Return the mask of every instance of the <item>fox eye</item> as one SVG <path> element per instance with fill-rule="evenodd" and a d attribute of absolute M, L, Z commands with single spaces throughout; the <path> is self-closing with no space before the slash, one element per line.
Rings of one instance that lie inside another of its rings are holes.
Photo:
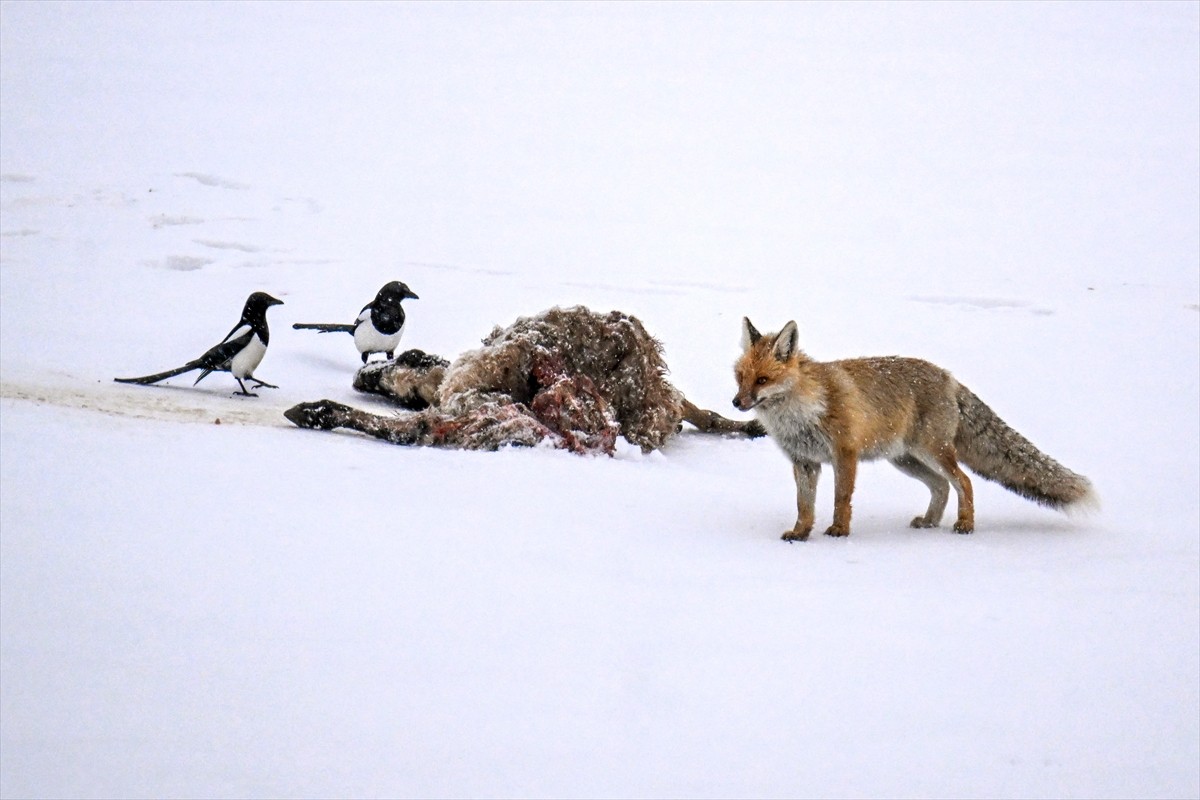
<path fill-rule="evenodd" d="M 756 385 L 764 385 L 768 382 L 768 378 L 765 376 L 759 376 L 756 380 Z"/>

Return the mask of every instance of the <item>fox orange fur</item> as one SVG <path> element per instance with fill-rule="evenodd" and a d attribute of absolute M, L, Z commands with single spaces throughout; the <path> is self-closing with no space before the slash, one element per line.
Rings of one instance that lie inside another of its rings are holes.
<path fill-rule="evenodd" d="M 782 536 L 783 540 L 806 540 L 814 525 L 814 501 L 822 462 L 833 464 L 835 487 L 834 517 L 826 535 L 845 536 L 850 534 L 851 500 L 859 461 L 883 458 L 927 487 L 932 495 L 926 512 L 910 522 L 916 529 L 939 525 L 952 487 L 957 495 L 956 533 L 971 533 L 975 526 L 972 484 L 959 462 L 978 474 L 1040 504 L 1065 511 L 1097 503 L 1090 481 L 1050 458 L 1004 422 L 973 393 L 944 370 L 918 358 L 876 357 L 824 362 L 813 361 L 799 349 L 796 322 L 788 322 L 779 333 L 763 335 L 744 318 L 742 346 L 744 351 L 734 367 L 739 390 L 732 403 L 740 410 L 754 410 L 758 419 L 792 462 L 797 492 L 798 516 L 794 527 Z"/>

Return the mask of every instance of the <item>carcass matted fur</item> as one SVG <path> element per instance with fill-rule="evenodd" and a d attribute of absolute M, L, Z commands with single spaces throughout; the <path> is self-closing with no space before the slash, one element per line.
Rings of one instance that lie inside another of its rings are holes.
<path fill-rule="evenodd" d="M 483 342 L 483 347 L 463 354 L 448 368 L 439 389 L 441 411 L 452 414 L 466 413 L 482 402 L 495 402 L 497 394 L 530 407 L 539 393 L 566 378 L 587 380 L 606 403 L 623 437 L 647 451 L 658 448 L 677 431 L 683 415 L 683 395 L 668 381 L 660 343 L 646 331 L 639 319 L 615 310 L 602 315 L 580 306 L 565 309 L 556 307 L 535 316 L 520 318 L 505 329 L 496 328 Z"/>

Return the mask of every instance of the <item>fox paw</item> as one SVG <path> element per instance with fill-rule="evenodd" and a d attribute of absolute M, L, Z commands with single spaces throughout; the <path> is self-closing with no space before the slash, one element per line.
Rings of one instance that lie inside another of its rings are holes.
<path fill-rule="evenodd" d="M 788 542 L 797 541 L 806 541 L 809 537 L 810 529 L 806 530 L 799 530 L 793 529 L 783 533 L 781 539 Z"/>
<path fill-rule="evenodd" d="M 849 535 L 850 531 L 848 526 L 843 526 L 835 524 L 831 526 L 825 531 L 825 535 L 836 537 L 845 537 Z"/>
<path fill-rule="evenodd" d="M 910 527 L 917 529 L 925 529 L 937 527 L 937 522 L 929 520 L 922 516 L 917 516 L 910 523 Z"/>
<path fill-rule="evenodd" d="M 969 534 L 973 532 L 974 528 L 973 523 L 966 523 L 962 521 L 957 521 L 953 527 L 954 532 L 961 534 Z"/>

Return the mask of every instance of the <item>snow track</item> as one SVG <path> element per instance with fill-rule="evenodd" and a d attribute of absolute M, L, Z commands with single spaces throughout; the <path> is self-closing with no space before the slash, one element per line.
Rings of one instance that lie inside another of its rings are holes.
<path fill-rule="evenodd" d="M 282 413 L 289 405 L 274 402 L 263 396 L 270 389 L 261 389 L 259 398 L 234 396 L 225 397 L 214 392 L 168 386 L 139 387 L 129 390 L 82 386 L 0 382 L 0 397 L 34 404 L 91 411 L 102 414 L 139 419 L 185 422 L 290 427 Z"/>

